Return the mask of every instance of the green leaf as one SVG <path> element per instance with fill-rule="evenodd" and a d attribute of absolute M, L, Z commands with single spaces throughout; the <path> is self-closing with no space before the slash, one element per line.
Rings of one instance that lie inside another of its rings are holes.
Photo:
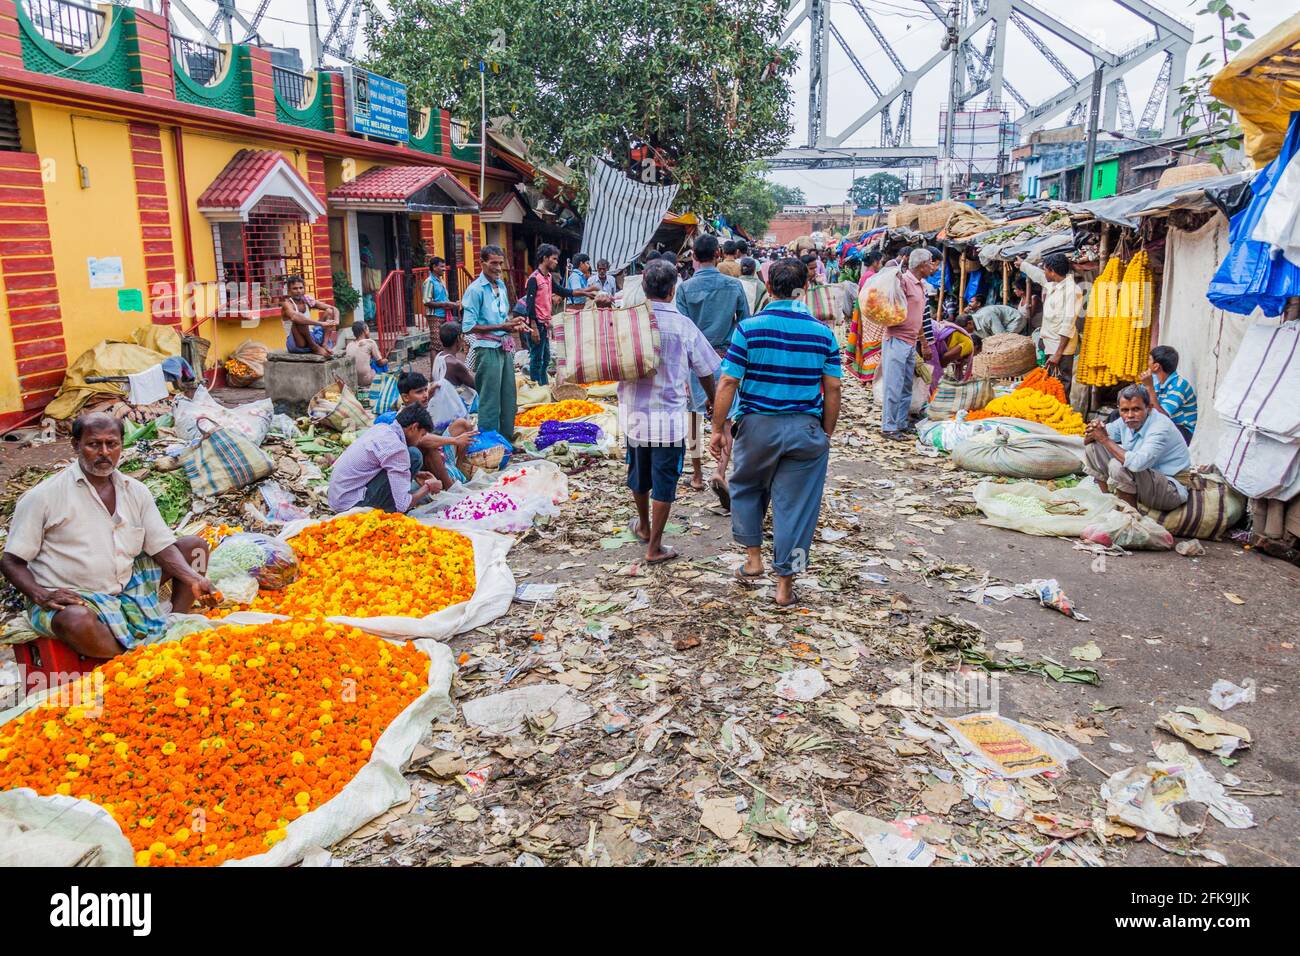
<path fill-rule="evenodd" d="M 1241 48 L 1243 40 L 1238 39 L 1227 39 L 1224 44 L 1225 48 L 1230 51 L 1235 52 Z"/>

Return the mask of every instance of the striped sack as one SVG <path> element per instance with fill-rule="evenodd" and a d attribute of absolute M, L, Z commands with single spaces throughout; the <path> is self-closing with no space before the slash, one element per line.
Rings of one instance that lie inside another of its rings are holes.
<path fill-rule="evenodd" d="M 202 497 L 210 497 L 246 487 L 269 476 L 274 470 L 274 463 L 256 444 L 233 429 L 221 428 L 208 435 L 181 455 L 181 464 L 189 480 L 193 494 Z"/>
<path fill-rule="evenodd" d="M 1226 538 L 1231 530 L 1242 521 L 1246 508 L 1246 498 L 1226 483 L 1217 469 L 1210 467 L 1208 471 L 1195 471 L 1185 474 L 1183 482 L 1188 487 L 1188 499 L 1182 506 L 1172 511 L 1160 512 L 1139 505 L 1139 509 L 1147 513 L 1176 537 L 1215 540 Z"/>
<path fill-rule="evenodd" d="M 993 397 L 993 390 L 990 381 L 984 378 L 973 379 L 963 382 L 957 382 L 945 374 L 940 380 L 931 398 L 927 411 L 927 417 L 934 422 L 952 418 L 960 411 L 982 409 Z"/>
<path fill-rule="evenodd" d="M 839 317 L 839 311 L 834 290 L 832 286 L 822 283 L 814 283 L 809 286 L 806 292 L 805 303 L 816 319 L 828 324 L 833 324 Z"/>
<path fill-rule="evenodd" d="M 614 309 L 589 307 L 579 311 L 566 311 L 554 320 L 554 334 L 557 375 L 561 380 L 582 383 L 635 380 L 654 374 L 657 368 L 660 337 L 653 311 L 647 302 L 624 309 Z"/>

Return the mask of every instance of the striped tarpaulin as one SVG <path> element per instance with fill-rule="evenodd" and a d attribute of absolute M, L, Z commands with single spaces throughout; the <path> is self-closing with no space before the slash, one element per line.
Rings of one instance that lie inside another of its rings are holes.
<path fill-rule="evenodd" d="M 584 228 L 581 251 L 591 256 L 593 265 L 602 259 L 609 260 L 611 272 L 621 271 L 644 248 L 660 225 L 678 191 L 678 185 L 662 186 L 638 182 L 602 160 L 593 160 L 589 186 L 590 200 Z"/>

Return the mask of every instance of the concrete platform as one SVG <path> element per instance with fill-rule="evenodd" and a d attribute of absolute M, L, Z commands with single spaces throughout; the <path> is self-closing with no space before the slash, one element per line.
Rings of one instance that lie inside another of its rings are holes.
<path fill-rule="evenodd" d="M 275 412 L 297 417 L 307 414 L 308 403 L 323 388 L 341 379 L 355 394 L 357 387 L 355 363 L 342 355 L 326 358 L 312 354 L 293 354 L 282 350 L 268 352 L 265 376 L 267 396 L 271 398 Z"/>

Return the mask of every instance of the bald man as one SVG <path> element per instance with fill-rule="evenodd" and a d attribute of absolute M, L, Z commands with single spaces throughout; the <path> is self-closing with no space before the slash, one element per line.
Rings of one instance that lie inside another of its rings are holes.
<path fill-rule="evenodd" d="M 16 504 L 0 564 L 0 571 L 25 598 L 28 619 L 35 633 L 60 640 L 85 657 L 107 659 L 137 645 L 162 638 L 167 617 L 158 597 L 163 582 L 172 582 L 172 610 L 186 613 L 199 596 L 210 595 L 214 588 L 205 575 L 208 545 L 196 536 L 177 538 L 163 521 L 154 498 L 142 483 L 116 470 L 123 450 L 123 422 L 112 416 L 96 413 L 80 416 L 72 425 L 72 445 L 77 457 L 69 466 L 27 491 Z"/>

